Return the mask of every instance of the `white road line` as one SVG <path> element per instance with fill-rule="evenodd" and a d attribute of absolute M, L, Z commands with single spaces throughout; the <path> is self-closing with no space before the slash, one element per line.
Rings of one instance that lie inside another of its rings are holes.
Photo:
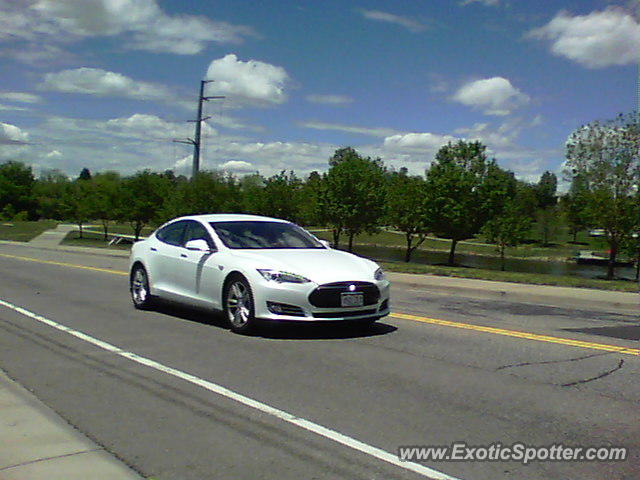
<path fill-rule="evenodd" d="M 8 302 L 0 299 L 0 305 L 54 328 L 115 354 L 154 369 L 181 379 L 215 393 L 304 429 L 343 445 L 404 469 L 414 472 L 434 480 L 461 480 L 457 478 L 416 463 L 399 460 L 398 456 L 318 424 L 235 392 L 215 383 L 208 381 L 122 349 L 116 346 L 88 335 Z"/>

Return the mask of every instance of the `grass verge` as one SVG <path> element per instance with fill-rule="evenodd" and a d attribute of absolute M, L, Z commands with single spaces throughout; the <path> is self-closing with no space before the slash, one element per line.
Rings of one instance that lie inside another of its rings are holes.
<path fill-rule="evenodd" d="M 42 221 L 24 221 L 0 222 L 0 240 L 27 242 L 39 235 L 47 230 L 56 228 L 58 222 L 50 220 L 46 220 Z"/>
<path fill-rule="evenodd" d="M 388 271 L 403 273 L 422 274 L 427 274 L 463 278 L 519 283 L 584 288 L 629 292 L 638 292 L 638 284 L 632 281 L 620 280 L 614 280 L 610 281 L 598 279 L 592 279 L 575 276 L 513 272 L 506 272 L 484 269 L 461 267 L 435 266 L 410 263 L 381 261 L 380 264 Z"/>
<path fill-rule="evenodd" d="M 86 247 L 122 250 L 128 250 L 132 247 L 130 243 L 122 243 L 114 245 L 109 245 L 107 241 L 105 241 L 102 234 L 90 232 L 83 232 L 83 238 L 79 238 L 79 231 L 75 230 L 68 233 L 62 241 L 61 245 Z"/>

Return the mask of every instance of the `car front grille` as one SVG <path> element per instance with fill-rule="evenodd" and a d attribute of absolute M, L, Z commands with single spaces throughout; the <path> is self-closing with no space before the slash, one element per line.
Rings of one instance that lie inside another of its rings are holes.
<path fill-rule="evenodd" d="M 352 317 L 366 315 L 372 315 L 376 313 L 376 309 L 371 309 L 367 310 L 364 310 L 336 312 L 327 312 L 323 313 L 321 312 L 313 313 L 313 318 L 337 318 Z"/>
<path fill-rule="evenodd" d="M 380 292 L 377 286 L 371 282 L 355 281 L 349 281 L 345 282 L 337 282 L 320 285 L 309 294 L 309 301 L 313 306 L 321 308 L 341 308 L 341 294 L 350 292 L 363 294 L 363 305 L 372 305 L 378 303 L 380 296 Z M 356 288 L 350 289 L 352 285 Z"/>

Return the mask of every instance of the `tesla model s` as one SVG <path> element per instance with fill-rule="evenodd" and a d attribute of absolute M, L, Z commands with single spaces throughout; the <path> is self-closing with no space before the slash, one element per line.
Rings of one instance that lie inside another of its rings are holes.
<path fill-rule="evenodd" d="M 299 226 L 285 220 L 251 215 L 213 214 L 182 217 L 167 222 L 147 238 L 133 245 L 130 260 L 130 290 L 134 306 L 140 309 L 150 308 L 158 298 L 223 311 L 232 330 L 239 333 L 246 333 L 253 329 L 257 320 L 318 322 L 327 321 L 354 321 L 370 324 L 389 313 L 389 283 L 380 267 L 373 261 L 332 248 Z"/>

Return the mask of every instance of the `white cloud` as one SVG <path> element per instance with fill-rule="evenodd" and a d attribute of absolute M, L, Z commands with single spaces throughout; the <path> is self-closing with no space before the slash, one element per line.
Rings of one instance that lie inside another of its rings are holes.
<path fill-rule="evenodd" d="M 24 103 L 37 103 L 41 101 L 41 97 L 37 95 L 29 93 L 21 92 L 0 92 L 0 98 L 11 102 Z"/>
<path fill-rule="evenodd" d="M 461 6 L 465 6 L 474 3 L 479 3 L 485 6 L 497 6 L 500 4 L 500 0 L 465 0 L 461 2 L 460 3 Z"/>
<path fill-rule="evenodd" d="M 0 102 L 0 111 L 27 111 L 31 109 L 26 107 L 21 107 L 13 105 L 9 105 L 1 104 Z"/>
<path fill-rule="evenodd" d="M 386 150 L 399 152 L 414 151 L 423 151 L 431 153 L 435 153 L 438 149 L 449 142 L 453 142 L 457 139 L 450 135 L 445 135 L 430 133 L 417 133 L 397 134 L 384 138 L 383 146 Z"/>
<path fill-rule="evenodd" d="M 313 103 L 329 105 L 342 105 L 349 104 L 353 102 L 353 98 L 345 95 L 327 94 L 313 94 L 306 97 L 307 101 Z"/>
<path fill-rule="evenodd" d="M 514 87 L 508 79 L 501 77 L 493 77 L 470 82 L 464 85 L 453 95 L 452 99 L 467 106 L 478 109 L 482 109 L 485 114 L 502 116 L 510 114 L 512 110 L 527 104 L 530 102 L 530 97 Z"/>
<path fill-rule="evenodd" d="M 371 136 L 378 137 L 385 137 L 399 133 L 397 130 L 389 128 L 379 127 L 364 127 L 330 123 L 309 121 L 310 122 L 301 122 L 299 125 L 306 128 L 321 130 L 332 130 Z"/>
<path fill-rule="evenodd" d="M 176 101 L 175 95 L 165 86 L 153 83 L 135 80 L 122 74 L 95 68 L 82 67 L 75 69 L 65 70 L 55 73 L 48 73 L 44 75 L 44 80 L 38 87 L 43 90 L 80 94 L 95 95 L 101 97 L 117 97 L 130 98 L 138 100 L 155 100 L 170 103 Z"/>
<path fill-rule="evenodd" d="M 244 161 L 231 160 L 219 165 L 218 164 L 218 169 L 233 172 L 242 172 L 244 173 L 254 171 L 256 170 L 251 163 Z"/>
<path fill-rule="evenodd" d="M 48 153 L 44 156 L 48 159 L 54 159 L 62 157 L 62 153 L 60 151 L 56 150 L 53 150 Z"/>
<path fill-rule="evenodd" d="M 544 26 L 531 31 L 527 34 L 528 38 L 546 40 L 551 43 L 551 51 L 554 55 L 564 57 L 576 62 L 588 68 L 602 68 L 615 65 L 627 65 L 636 63 L 640 46 L 640 27 L 632 15 L 619 8 L 610 7 L 603 11 L 595 11 L 585 15 L 574 16 L 564 11 L 559 12 L 549 23 Z"/>
<path fill-rule="evenodd" d="M 29 142 L 29 134 L 18 127 L 14 125 L 0 122 L 0 145 L 17 145 L 24 144 Z"/>
<path fill-rule="evenodd" d="M 231 104 L 248 104 L 261 106 L 285 103 L 287 98 L 284 89 L 290 78 L 284 68 L 259 61 L 251 60 L 244 62 L 238 59 L 235 54 L 229 54 L 211 62 L 206 73 L 206 78 L 214 81 L 208 85 L 208 92 L 213 95 L 224 95 L 230 100 Z"/>
<path fill-rule="evenodd" d="M 192 136 L 194 131 L 192 123 L 179 123 L 169 122 L 154 115 L 136 113 L 129 117 L 111 119 L 104 123 L 105 128 L 113 132 L 136 138 L 153 140 L 162 139 L 166 139 L 170 140 L 176 137 L 185 137 Z M 215 135 L 217 131 L 205 123 L 202 123 L 202 135 Z"/>
<path fill-rule="evenodd" d="M 156 0 L 37 0 L 25 11 L 18 11 L 19 16 L 11 21 L 13 25 L 37 32 L 64 34 L 68 37 L 112 36 L 130 33 L 132 39 L 126 43 L 128 48 L 178 54 L 195 54 L 201 52 L 209 42 L 226 43 L 241 43 L 245 37 L 255 35 L 251 28 L 212 20 L 204 16 L 186 15 L 169 15 L 161 9 Z"/>
<path fill-rule="evenodd" d="M 403 27 L 413 33 L 417 33 L 426 30 L 427 26 L 411 18 L 377 10 L 361 10 L 361 14 L 367 19 L 377 21 L 395 24 Z"/>

